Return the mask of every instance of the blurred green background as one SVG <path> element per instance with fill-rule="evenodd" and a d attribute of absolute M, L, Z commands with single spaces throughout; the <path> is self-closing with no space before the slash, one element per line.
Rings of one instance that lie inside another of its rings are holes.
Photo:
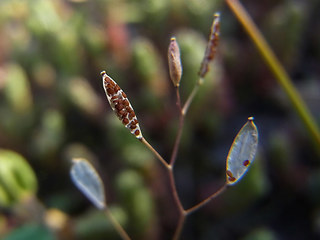
<path fill-rule="evenodd" d="M 153 155 L 124 128 L 112 112 L 104 94 L 99 73 L 104 69 L 124 89 L 135 109 L 144 136 L 166 159 L 170 158 L 178 120 L 173 86 L 169 78 L 167 63 L 167 48 L 171 37 L 175 36 L 180 46 L 183 68 L 181 94 L 184 101 L 194 85 L 205 48 L 214 12 L 221 12 L 221 36 L 218 54 L 203 86 L 190 109 L 185 126 L 175 172 L 179 193 L 186 208 L 191 207 L 218 189 L 225 180 L 225 158 L 236 134 L 249 116 L 254 116 L 260 135 L 259 150 L 254 164 L 242 181 L 188 219 L 181 239 L 258 239 L 320 239 L 320 165 L 319 152 L 308 136 L 305 128 L 296 115 L 286 97 L 246 34 L 222 0 L 4 0 L 0 1 L 0 238 L 8 240 L 33 239 L 120 239 L 105 216 L 93 207 L 71 182 L 69 172 L 72 157 L 84 157 L 93 162 L 105 183 L 108 205 L 133 239 L 171 239 L 177 219 L 176 211 L 168 185 L 167 176 Z M 263 1 L 244 0 L 243 2 L 288 72 L 316 119 L 320 124 L 320 36 L 319 1 L 295 1 L 291 0 Z"/>

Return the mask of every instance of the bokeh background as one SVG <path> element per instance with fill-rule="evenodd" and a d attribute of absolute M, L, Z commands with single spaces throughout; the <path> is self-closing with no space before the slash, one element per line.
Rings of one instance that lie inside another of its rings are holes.
<path fill-rule="evenodd" d="M 177 219 L 177 212 L 169 189 L 167 176 L 162 167 L 152 154 L 123 127 L 109 107 L 101 83 L 100 71 L 106 70 L 127 93 L 138 117 L 144 135 L 166 160 L 170 157 L 178 122 L 174 90 L 169 79 L 167 63 L 167 49 L 171 36 L 176 37 L 181 49 L 183 72 L 181 87 L 181 99 L 185 100 L 195 83 L 215 11 L 221 12 L 221 38 L 217 56 L 203 86 L 192 105 L 186 121 L 175 172 L 179 193 L 186 208 L 196 204 L 223 185 L 225 177 L 225 159 L 235 136 L 249 116 L 254 116 L 260 135 L 259 150 L 254 164 L 241 182 L 228 190 L 187 220 L 181 239 L 220 239 L 270 240 L 277 239 L 320 239 L 320 170 L 319 147 L 313 143 L 284 93 L 248 37 L 223 0 L 3 0 L 0 4 L 0 238 L 8 240 L 33 239 L 120 239 L 109 222 L 73 185 L 69 176 L 72 157 L 84 157 L 91 161 L 98 170 L 105 185 L 108 205 L 133 239 L 171 239 Z M 274 50 L 320 125 L 320 36 L 319 1 L 279 0 L 262 1 L 244 0 L 244 4 Z"/>

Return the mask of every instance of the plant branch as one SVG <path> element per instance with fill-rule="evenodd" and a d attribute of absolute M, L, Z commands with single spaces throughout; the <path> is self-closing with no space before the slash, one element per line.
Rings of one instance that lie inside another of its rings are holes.
<path fill-rule="evenodd" d="M 186 216 L 185 212 L 182 212 L 179 219 L 176 229 L 175 234 L 174 232 L 173 240 L 178 240 L 181 234 L 183 227 L 186 217 Z"/>
<path fill-rule="evenodd" d="M 217 197 L 221 194 L 226 190 L 228 186 L 226 182 L 220 189 L 202 201 L 194 206 L 186 210 L 185 211 L 187 215 L 188 215 L 196 211 L 208 203 L 213 199 Z"/>
<path fill-rule="evenodd" d="M 181 140 L 182 133 L 183 131 L 184 119 L 184 115 L 182 114 L 181 101 L 180 96 L 179 89 L 177 86 L 176 89 L 177 105 L 179 112 L 179 124 L 177 133 L 176 138 L 171 156 L 170 163 L 173 169 L 173 167 L 175 163 Z"/>
<path fill-rule="evenodd" d="M 290 78 L 264 38 L 241 3 L 237 0 L 225 0 L 231 9 L 245 29 L 255 44 L 260 53 L 263 57 L 269 67 L 274 74 L 280 85 L 286 93 L 294 108 L 297 112 L 318 147 L 320 146 L 320 132 L 318 127 L 309 110 L 304 102 L 301 97 L 299 93 L 294 86 Z"/>
<path fill-rule="evenodd" d="M 154 154 L 167 169 L 171 169 L 171 167 L 163 158 L 149 143 L 143 136 L 140 140 L 150 151 Z"/>
<path fill-rule="evenodd" d="M 116 230 L 119 234 L 123 240 L 131 240 L 131 239 L 123 228 L 117 220 L 112 214 L 108 207 L 106 207 L 104 212 L 105 212 L 106 215 L 110 220 Z"/>
<path fill-rule="evenodd" d="M 201 77 L 197 82 L 189 96 L 182 109 L 182 115 L 184 116 L 186 115 L 189 108 L 195 96 L 199 89 L 200 85 L 202 85 L 203 81 L 203 80 Z"/>
<path fill-rule="evenodd" d="M 168 171 L 169 169 L 168 173 L 169 177 L 170 185 L 173 195 L 174 199 L 180 213 L 183 213 L 184 212 L 184 208 L 183 207 L 177 191 L 176 185 L 173 172 L 173 168 L 169 168 Z"/>

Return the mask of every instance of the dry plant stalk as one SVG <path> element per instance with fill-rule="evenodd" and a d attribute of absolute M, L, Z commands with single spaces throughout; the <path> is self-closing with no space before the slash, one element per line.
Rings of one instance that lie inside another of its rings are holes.
<path fill-rule="evenodd" d="M 193 89 L 182 108 L 179 90 L 180 82 L 182 71 L 179 46 L 175 38 L 171 38 L 168 50 L 168 62 L 171 79 L 176 89 L 177 105 L 179 113 L 179 125 L 171 157 L 169 162 L 163 159 L 159 153 L 152 147 L 142 135 L 138 120 L 132 106 L 123 90 L 119 86 L 112 78 L 107 75 L 106 71 L 101 72 L 105 93 L 112 109 L 124 126 L 154 154 L 158 158 L 165 168 L 169 178 L 169 182 L 174 201 L 177 207 L 179 216 L 178 222 L 173 236 L 173 240 L 179 239 L 187 216 L 198 210 L 225 191 L 226 188 L 238 182 L 247 171 L 254 159 L 258 142 L 258 132 L 253 122 L 253 117 L 248 118 L 248 122 L 241 129 L 234 140 L 229 152 L 226 163 L 226 179 L 224 184 L 215 192 L 200 202 L 189 208 L 184 208 L 177 191 L 174 175 L 174 167 L 181 139 L 186 113 L 191 103 L 201 84 L 202 80 L 209 70 L 209 64 L 214 58 L 218 44 L 220 28 L 220 14 L 216 13 L 212 24 L 210 36 L 199 73 L 200 79 L 196 83 Z M 104 196 L 103 186 L 97 173 L 92 166 L 83 160 L 74 163 L 72 174 L 74 182 L 83 192 L 98 208 L 108 210 Z M 112 215 L 111 212 L 107 211 L 106 213 L 123 239 L 129 240 L 130 238 L 125 231 Z"/>

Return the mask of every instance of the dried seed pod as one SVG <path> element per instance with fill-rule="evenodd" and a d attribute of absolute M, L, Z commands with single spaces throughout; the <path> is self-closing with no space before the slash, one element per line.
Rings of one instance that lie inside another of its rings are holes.
<path fill-rule="evenodd" d="M 168 61 L 169 67 L 170 77 L 175 87 L 179 87 L 180 80 L 182 75 L 182 68 L 180 54 L 180 50 L 177 42 L 175 37 L 172 37 L 168 48 Z"/>
<path fill-rule="evenodd" d="M 199 73 L 199 76 L 203 79 L 209 70 L 209 64 L 214 58 L 218 44 L 219 40 L 220 30 L 220 14 L 215 12 L 213 22 L 211 28 L 210 36 L 207 45 L 204 57 L 202 61 Z"/>
<path fill-rule="evenodd" d="M 70 171 L 70 175 L 73 182 L 82 193 L 99 209 L 104 209 L 106 206 L 106 201 L 105 197 L 104 186 L 99 175 L 95 169 L 86 159 L 79 158 L 75 158 L 71 160 L 73 161 L 72 167 Z"/>
<path fill-rule="evenodd" d="M 102 70 L 101 74 L 103 81 L 103 86 L 109 103 L 112 109 L 121 121 L 130 131 L 137 139 L 142 139 L 142 135 L 140 127 L 137 118 L 131 105 L 129 100 L 128 100 L 127 96 L 115 81 L 105 73 L 107 72 Z"/>
<path fill-rule="evenodd" d="M 241 177 L 245 174 L 248 168 L 253 161 L 257 149 L 258 141 L 258 131 L 253 121 L 253 117 L 249 117 L 247 122 L 242 128 L 237 135 L 231 147 L 227 158 L 226 175 L 228 185 L 231 185 L 239 181 Z"/>

